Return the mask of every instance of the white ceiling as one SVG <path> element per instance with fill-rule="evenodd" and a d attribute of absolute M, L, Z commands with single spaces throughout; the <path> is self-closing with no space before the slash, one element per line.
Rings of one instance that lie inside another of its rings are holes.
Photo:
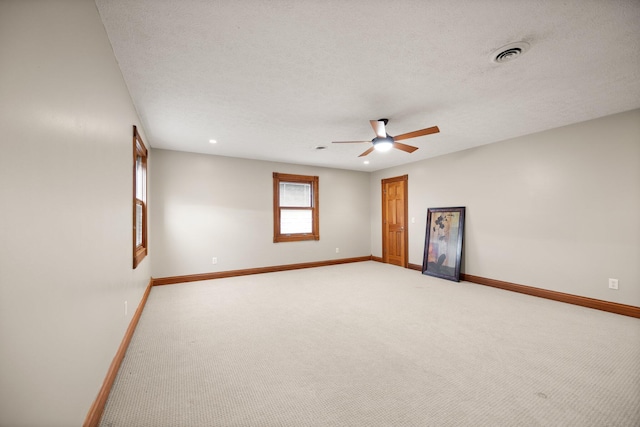
<path fill-rule="evenodd" d="M 366 171 L 377 170 L 640 107 L 640 0 L 396 0 L 211 0 L 95 0 L 151 146 L 156 148 Z M 367 155 L 368 166 L 358 156 L 371 144 L 330 144 L 335 140 L 370 140 L 375 136 L 368 120 L 389 117 L 388 131 L 392 136 L 436 125 L 440 126 L 441 133 L 402 141 L 421 148 L 411 154 L 395 150 Z M 491 52 L 516 40 L 529 42 L 531 49 L 515 61 L 499 64 L 490 61 Z M 318 145 L 328 146 L 327 150 L 315 150 Z"/>

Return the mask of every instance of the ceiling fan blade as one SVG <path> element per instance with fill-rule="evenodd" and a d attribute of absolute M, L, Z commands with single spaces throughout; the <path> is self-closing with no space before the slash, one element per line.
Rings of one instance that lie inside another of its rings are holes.
<path fill-rule="evenodd" d="M 365 143 L 370 142 L 372 141 L 334 141 L 331 143 Z"/>
<path fill-rule="evenodd" d="M 395 143 L 394 141 L 393 147 L 402 151 L 404 151 L 408 153 L 411 153 L 417 150 L 419 148 L 417 147 L 408 145 L 400 143 L 396 141 Z"/>
<path fill-rule="evenodd" d="M 360 155 L 357 157 L 363 157 L 369 154 L 373 151 L 374 151 L 374 147 L 373 146 L 371 147 Z"/>
<path fill-rule="evenodd" d="M 385 125 L 384 121 L 380 120 L 370 120 L 370 123 L 373 129 L 377 136 L 381 138 L 385 138 L 386 136 L 386 132 Z"/>
<path fill-rule="evenodd" d="M 435 126 L 428 128 L 411 132 L 396 136 L 394 138 L 395 141 L 408 139 L 431 134 L 438 133 L 440 129 L 436 126 Z"/>

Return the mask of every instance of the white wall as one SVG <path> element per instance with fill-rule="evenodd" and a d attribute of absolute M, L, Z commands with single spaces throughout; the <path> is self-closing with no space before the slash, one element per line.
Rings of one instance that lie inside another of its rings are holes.
<path fill-rule="evenodd" d="M 626 304 L 640 306 L 640 109 L 543 132 L 381 171 L 371 174 L 371 223 L 372 255 L 381 256 L 380 179 L 409 174 L 409 217 L 416 217 L 416 224 L 409 224 L 409 262 L 421 265 L 424 249 L 427 209 L 431 207 L 466 206 L 466 221 L 462 272 L 483 277 Z M 619 278 L 619 291 L 608 290 L 608 278 Z"/>
<path fill-rule="evenodd" d="M 369 212 L 369 173 L 186 153 L 153 149 L 152 153 L 153 165 L 151 180 L 153 184 L 151 199 L 153 238 L 149 246 L 153 254 L 152 271 L 154 277 L 164 277 L 355 257 L 370 255 Z M 273 172 L 319 176 L 320 208 L 320 241 L 309 241 L 273 243 Z M 212 265 L 212 257 L 218 257 L 218 265 Z M 335 254 L 335 248 L 339 248 L 341 253 Z"/>
<path fill-rule="evenodd" d="M 106 373 L 150 277 L 150 260 L 146 258 L 136 270 L 132 269 L 132 127 L 138 119 L 93 1 L 0 1 L 0 221 L 0 426 L 76 426 L 81 425 L 104 380 Z M 124 314 L 124 300 L 129 302 L 128 316 Z"/>

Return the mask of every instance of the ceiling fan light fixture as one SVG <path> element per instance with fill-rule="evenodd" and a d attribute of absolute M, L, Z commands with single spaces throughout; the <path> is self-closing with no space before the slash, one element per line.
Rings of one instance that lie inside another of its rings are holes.
<path fill-rule="evenodd" d="M 393 146 L 393 139 L 388 136 L 384 138 L 375 138 L 372 142 L 376 151 L 383 152 L 390 151 Z"/>

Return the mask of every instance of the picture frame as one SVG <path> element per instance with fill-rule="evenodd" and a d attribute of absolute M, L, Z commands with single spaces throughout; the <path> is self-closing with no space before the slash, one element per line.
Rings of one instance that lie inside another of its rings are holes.
<path fill-rule="evenodd" d="M 428 208 L 424 255 L 422 270 L 422 274 L 459 282 L 462 253 L 465 215 L 465 207 L 445 207 L 443 208 Z"/>

